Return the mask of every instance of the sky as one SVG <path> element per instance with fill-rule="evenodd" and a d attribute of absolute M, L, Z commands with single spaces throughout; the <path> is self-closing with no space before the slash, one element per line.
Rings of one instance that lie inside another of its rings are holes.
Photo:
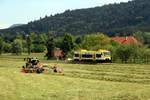
<path fill-rule="evenodd" d="M 66 10 L 71 9 L 69 10 L 84 8 L 88 8 L 92 7 L 101 6 L 106 4 L 115 3 L 123 2 L 127 2 L 129 0 L 0 0 L 0 29 L 8 28 L 10 26 L 14 24 L 25 24 L 31 21 L 37 20 L 41 17 L 43 18 L 45 15 L 50 16 L 48 15 L 53 15 L 57 13 L 61 13 L 65 11 Z"/>

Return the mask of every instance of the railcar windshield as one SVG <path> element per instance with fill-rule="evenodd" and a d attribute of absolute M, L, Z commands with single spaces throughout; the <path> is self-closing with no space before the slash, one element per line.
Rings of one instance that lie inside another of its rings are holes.
<path fill-rule="evenodd" d="M 111 56 L 111 53 L 109 52 L 104 52 L 104 56 Z"/>

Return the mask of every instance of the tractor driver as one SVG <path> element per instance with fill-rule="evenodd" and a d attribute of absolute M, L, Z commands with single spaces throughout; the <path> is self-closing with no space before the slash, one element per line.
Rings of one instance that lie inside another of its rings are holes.
<path fill-rule="evenodd" d="M 32 65 L 38 65 L 36 64 L 40 61 L 38 59 L 34 57 L 34 59 L 33 57 L 31 61 Z"/>

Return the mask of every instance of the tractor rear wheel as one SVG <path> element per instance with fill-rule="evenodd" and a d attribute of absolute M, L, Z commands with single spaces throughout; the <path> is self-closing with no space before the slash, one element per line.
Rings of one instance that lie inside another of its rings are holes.
<path fill-rule="evenodd" d="M 36 70 L 36 73 L 42 73 L 43 71 L 43 69 L 39 68 Z"/>

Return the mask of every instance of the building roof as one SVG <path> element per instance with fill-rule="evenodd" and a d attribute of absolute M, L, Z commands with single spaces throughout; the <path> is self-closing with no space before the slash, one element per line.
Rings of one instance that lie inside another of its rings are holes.
<path fill-rule="evenodd" d="M 138 44 L 138 42 L 136 38 L 132 36 L 127 36 L 129 37 L 113 37 L 112 40 L 119 43 L 124 44 Z"/>

